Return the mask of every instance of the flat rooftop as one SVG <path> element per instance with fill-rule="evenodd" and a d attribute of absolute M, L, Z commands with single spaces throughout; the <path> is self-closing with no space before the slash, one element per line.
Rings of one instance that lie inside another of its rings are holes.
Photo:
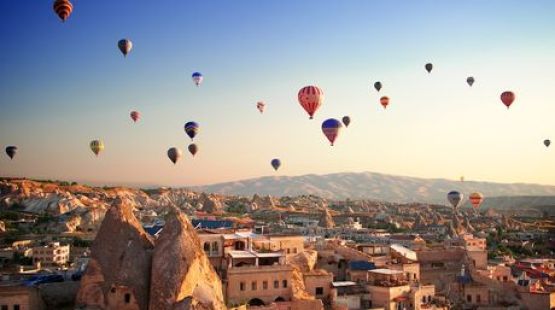
<path fill-rule="evenodd" d="M 403 274 L 403 271 L 398 270 L 384 269 L 375 269 L 373 270 L 369 270 L 368 272 L 377 274 L 388 275 L 394 275 Z"/>

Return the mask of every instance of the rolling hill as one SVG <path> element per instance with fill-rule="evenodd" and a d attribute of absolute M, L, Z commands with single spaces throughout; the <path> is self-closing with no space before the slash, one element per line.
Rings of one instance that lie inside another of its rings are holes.
<path fill-rule="evenodd" d="M 339 173 L 323 175 L 315 175 L 263 177 L 232 182 L 220 183 L 196 188 L 208 192 L 249 196 L 254 194 L 278 196 L 290 196 L 308 194 L 315 195 L 330 199 L 368 199 L 395 202 L 413 202 L 446 203 L 446 193 L 452 190 L 459 190 L 467 196 L 474 191 L 481 191 L 486 197 L 503 196 L 504 203 L 510 204 L 511 196 L 541 196 L 517 201 L 521 203 L 533 198 L 535 204 L 547 205 L 551 204 L 555 205 L 555 186 L 518 183 L 510 184 L 486 182 L 467 181 L 463 182 L 444 179 L 429 179 L 381 174 L 368 172 L 360 173 Z"/>

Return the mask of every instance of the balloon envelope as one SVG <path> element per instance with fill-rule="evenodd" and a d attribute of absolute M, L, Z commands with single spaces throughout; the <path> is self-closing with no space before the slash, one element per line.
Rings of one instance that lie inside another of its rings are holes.
<path fill-rule="evenodd" d="M 264 112 L 265 104 L 264 102 L 260 101 L 258 102 L 257 102 L 256 106 L 260 113 L 263 113 Z"/>
<path fill-rule="evenodd" d="M 552 142 L 548 139 L 544 140 L 544 145 L 547 147 L 549 147 L 551 143 Z"/>
<path fill-rule="evenodd" d="M 467 79 L 467 83 L 470 87 L 471 86 L 473 85 L 475 81 L 474 77 L 470 76 L 472 77 L 468 77 Z"/>
<path fill-rule="evenodd" d="M 173 148 L 168 149 L 167 154 L 168 158 L 172 161 L 172 163 L 176 164 L 176 163 L 182 156 L 182 151 L 175 147 L 171 147 Z"/>
<path fill-rule="evenodd" d="M 13 159 L 17 152 L 17 147 L 15 146 L 9 146 L 5 148 L 5 149 L 6 154 L 11 158 L 9 159 Z"/>
<path fill-rule="evenodd" d="M 464 195 L 457 191 L 452 191 L 447 194 L 447 198 L 451 205 L 456 209 L 462 200 Z"/>
<path fill-rule="evenodd" d="M 272 159 L 271 161 L 271 165 L 274 169 L 275 170 L 277 171 L 281 165 L 281 161 L 280 160 L 276 158 L 277 159 Z"/>
<path fill-rule="evenodd" d="M 431 63 L 427 63 L 425 66 L 426 71 L 429 73 L 431 72 L 433 68 L 433 64 Z"/>
<path fill-rule="evenodd" d="M 331 144 L 333 146 L 335 141 L 339 134 L 340 130 L 342 127 L 342 125 L 340 121 L 332 118 L 333 119 L 328 119 L 323 122 L 321 127 L 324 134 Z"/>
<path fill-rule="evenodd" d="M 378 92 L 380 91 L 382 87 L 382 83 L 378 81 L 374 83 L 374 87 Z"/>
<path fill-rule="evenodd" d="M 384 108 L 385 110 L 389 104 L 389 97 L 385 96 L 384 96 L 380 98 L 380 103 Z"/>
<path fill-rule="evenodd" d="M 130 116 L 133 121 L 133 122 L 137 122 L 140 118 L 140 113 L 137 111 L 132 111 L 130 114 Z"/>
<path fill-rule="evenodd" d="M 484 199 L 484 195 L 478 192 L 473 192 L 475 193 L 471 193 L 469 197 L 470 202 L 475 209 L 479 208 Z"/>
<path fill-rule="evenodd" d="M 131 50 L 133 46 L 132 42 L 128 39 L 122 39 L 118 41 L 118 47 L 124 56 L 128 56 L 127 55 Z"/>
<path fill-rule="evenodd" d="M 308 114 L 312 120 L 315 113 L 319 108 L 323 102 L 324 96 L 323 91 L 319 87 L 315 86 L 307 86 L 300 89 L 298 93 L 298 100 L 300 104 Z"/>
<path fill-rule="evenodd" d="M 511 91 L 506 91 L 501 94 L 500 98 L 503 104 L 508 108 L 511 106 L 515 99 L 515 94 Z"/>
<path fill-rule="evenodd" d="M 100 152 L 102 152 L 104 149 L 104 145 L 102 141 L 100 140 L 94 140 L 90 142 L 90 148 L 95 155 L 98 156 Z"/>
<path fill-rule="evenodd" d="M 187 122 L 184 127 L 184 129 L 187 135 L 193 140 L 194 138 L 197 134 L 199 130 L 199 126 L 198 123 L 194 122 Z"/>
<path fill-rule="evenodd" d="M 196 86 L 199 86 L 202 82 L 204 77 L 203 76 L 200 72 L 194 72 L 192 75 L 192 79 Z"/>
<path fill-rule="evenodd" d="M 188 145 L 188 149 L 189 151 L 193 156 L 194 157 L 198 151 L 198 146 L 196 144 L 192 143 L 193 144 Z"/>
<path fill-rule="evenodd" d="M 348 127 L 351 121 L 350 117 L 348 116 L 344 116 L 342 119 L 342 121 L 346 128 L 347 127 Z"/>
<path fill-rule="evenodd" d="M 69 0 L 56 0 L 53 5 L 53 8 L 55 12 L 62 21 L 64 23 L 71 14 L 73 9 L 73 6 Z"/>

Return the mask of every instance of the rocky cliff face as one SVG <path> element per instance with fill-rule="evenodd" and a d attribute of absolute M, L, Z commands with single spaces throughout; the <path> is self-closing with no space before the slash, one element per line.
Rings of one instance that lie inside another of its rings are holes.
<path fill-rule="evenodd" d="M 119 201 L 112 206 L 106 215 L 91 249 L 91 258 L 86 271 L 81 281 L 81 285 L 76 300 L 76 306 L 84 308 L 117 309 L 148 309 L 148 301 L 150 285 L 151 255 L 155 243 L 144 230 L 133 214 L 133 206 Z"/>
<path fill-rule="evenodd" d="M 318 225 L 325 228 L 332 228 L 336 225 L 335 224 L 331 215 L 328 209 L 324 209 L 324 210 L 321 215 Z"/>
<path fill-rule="evenodd" d="M 181 309 L 181 306 L 188 305 L 190 309 L 214 310 L 225 309 L 221 282 L 201 247 L 200 242 L 189 221 L 179 210 L 174 209 L 168 217 L 165 227 L 157 241 L 153 256 L 150 292 L 150 304 L 149 309 L 153 310 L 172 309 Z"/>

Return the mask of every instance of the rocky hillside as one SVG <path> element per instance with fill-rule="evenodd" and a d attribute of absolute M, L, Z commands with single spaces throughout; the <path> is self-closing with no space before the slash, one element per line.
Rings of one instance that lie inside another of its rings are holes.
<path fill-rule="evenodd" d="M 225 183 L 216 184 L 200 187 L 199 190 L 215 193 L 241 195 L 249 196 L 254 194 L 280 196 L 286 195 L 291 196 L 311 194 L 329 199 L 366 199 L 396 202 L 414 202 L 445 203 L 445 194 L 452 190 L 458 190 L 464 193 L 479 191 L 488 197 L 499 196 L 555 196 L 555 186 L 548 186 L 532 184 L 506 184 L 500 183 L 467 181 L 463 182 L 443 179 L 428 179 L 380 174 L 376 173 L 365 172 L 363 173 L 340 173 L 324 175 L 309 175 L 290 177 L 286 176 L 276 177 L 265 177 Z"/>

